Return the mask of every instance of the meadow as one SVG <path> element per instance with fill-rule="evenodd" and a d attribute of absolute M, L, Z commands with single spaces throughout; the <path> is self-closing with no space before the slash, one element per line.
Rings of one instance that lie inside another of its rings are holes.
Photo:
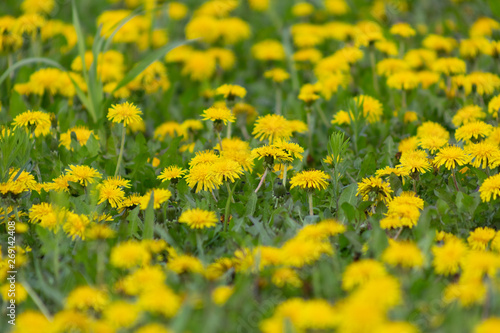
<path fill-rule="evenodd" d="M 0 3 L 0 331 L 17 333 L 324 332 L 355 333 L 500 333 L 500 3 L 494 0 L 320 0 L 302 1 L 280 0 L 21 0 L 5 0 Z"/>

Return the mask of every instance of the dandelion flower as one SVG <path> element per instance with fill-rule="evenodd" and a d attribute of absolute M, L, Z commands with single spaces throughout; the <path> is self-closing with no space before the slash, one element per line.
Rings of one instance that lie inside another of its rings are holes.
<path fill-rule="evenodd" d="M 471 157 L 471 162 L 472 166 L 478 168 L 480 167 L 485 168 L 487 167 L 494 168 L 500 164 L 500 150 L 498 146 L 493 143 L 484 141 L 477 143 L 471 143 L 465 146 L 465 150 Z"/>
<path fill-rule="evenodd" d="M 271 145 L 275 140 L 279 139 L 283 139 L 287 140 L 291 137 L 292 133 L 288 120 L 280 115 L 270 114 L 257 118 L 252 134 L 261 141 L 268 139 Z"/>
<path fill-rule="evenodd" d="M 215 212 L 203 210 L 204 209 L 195 208 L 188 210 L 183 211 L 183 212 L 179 218 L 179 222 L 187 224 L 191 229 L 197 229 L 210 228 L 215 226 L 218 221 L 217 217 Z"/>
<path fill-rule="evenodd" d="M 40 111 L 26 111 L 16 116 L 13 123 L 14 129 L 19 127 L 23 127 L 28 129 L 33 126 L 35 137 L 44 136 L 50 133 L 51 119 L 50 114 Z"/>
<path fill-rule="evenodd" d="M 483 112 L 481 107 L 476 105 L 468 105 L 458 110 L 454 117 L 452 119 L 453 124 L 458 127 L 464 124 L 486 118 L 486 113 Z"/>
<path fill-rule="evenodd" d="M 324 190 L 328 186 L 328 182 L 329 176 L 321 170 L 311 170 L 307 171 L 303 171 L 292 177 L 290 181 L 291 188 L 298 186 L 304 189 L 312 190 L 315 189 Z"/>
<path fill-rule="evenodd" d="M 210 166 L 210 172 L 214 174 L 216 178 L 219 178 L 221 182 L 230 180 L 233 183 L 243 175 L 243 169 L 241 165 L 237 162 L 231 159 L 227 158 L 220 158 Z"/>
<path fill-rule="evenodd" d="M 116 245 L 112 248 L 110 256 L 110 263 L 114 266 L 118 268 L 132 268 L 136 266 L 143 266 L 147 264 L 151 259 L 151 255 L 142 244 L 136 241 L 131 240 L 123 242 Z"/>
<path fill-rule="evenodd" d="M 421 150 L 412 150 L 414 151 L 409 151 L 402 154 L 400 161 L 400 165 L 398 167 L 405 169 L 412 173 L 418 172 L 419 173 L 424 173 L 431 169 L 431 165 L 428 160 L 426 151 Z"/>
<path fill-rule="evenodd" d="M 65 306 L 69 309 L 78 310 L 87 310 L 92 309 L 99 312 L 103 310 L 106 306 L 109 301 L 108 297 L 105 291 L 97 289 L 93 287 L 89 286 L 80 286 L 71 291 L 66 300 Z"/>
<path fill-rule="evenodd" d="M 471 142 L 474 139 L 478 139 L 486 137 L 492 132 L 493 126 L 484 122 L 480 121 L 473 121 L 463 125 L 455 131 L 455 137 L 457 141 Z"/>
<path fill-rule="evenodd" d="M 363 201 L 367 201 L 373 198 L 378 201 L 382 201 L 386 202 L 391 200 L 391 194 L 393 191 L 390 187 L 389 183 L 384 181 L 378 177 L 370 177 L 368 178 L 363 178 L 361 182 L 357 184 L 358 186 L 358 190 L 355 196 L 361 196 Z"/>
<path fill-rule="evenodd" d="M 458 273 L 460 261 L 461 261 L 467 252 L 467 247 L 461 239 L 452 239 L 445 241 L 444 246 L 435 246 L 431 249 L 434 256 L 433 263 L 434 269 L 436 274 L 445 275 L 450 275 Z"/>
<path fill-rule="evenodd" d="M 470 246 L 474 250 L 485 250 L 490 242 L 495 238 L 496 234 L 495 230 L 491 228 L 485 227 L 480 227 L 472 231 L 471 231 L 467 240 Z"/>
<path fill-rule="evenodd" d="M 469 155 L 461 148 L 456 146 L 450 146 L 440 149 L 436 155 L 432 163 L 438 167 L 443 165 L 449 170 L 454 169 L 457 165 L 460 166 L 466 164 L 470 159 Z"/>
<path fill-rule="evenodd" d="M 140 209 L 142 210 L 146 210 L 149 204 L 151 197 L 152 193 L 154 198 L 153 204 L 153 208 L 155 209 L 159 209 L 161 205 L 169 199 L 172 195 L 172 193 L 167 189 L 162 189 L 156 188 L 149 191 L 144 195 L 141 197 L 140 202 Z"/>
<path fill-rule="evenodd" d="M 231 110 L 225 107 L 211 107 L 211 108 L 204 110 L 203 115 L 202 113 L 203 119 L 204 120 L 210 120 L 214 122 L 223 122 L 225 126 L 229 122 L 235 122 L 236 118 L 235 117 L 232 113 Z"/>
<path fill-rule="evenodd" d="M 500 196 L 500 174 L 496 174 L 496 175 L 486 178 L 480 187 L 479 189 L 481 200 L 484 202 L 490 202 L 491 199 L 495 200 L 496 198 Z"/>
<path fill-rule="evenodd" d="M 215 93 L 218 95 L 222 95 L 228 100 L 232 100 L 236 97 L 244 98 L 246 95 L 246 89 L 238 85 L 234 85 L 224 84 L 216 89 Z"/>
<path fill-rule="evenodd" d="M 66 169 L 66 175 L 72 177 L 74 181 L 78 181 L 82 186 L 86 186 L 90 183 L 91 184 L 94 182 L 95 178 L 102 178 L 102 175 L 96 170 L 91 167 L 84 165 L 74 166 L 76 165 L 70 165 L 68 169 Z"/>
<path fill-rule="evenodd" d="M 93 224 L 93 225 L 89 227 L 86 231 L 86 237 L 91 240 L 103 239 L 107 239 L 115 237 L 116 233 L 115 231 L 108 226 L 104 224 Z"/>
<path fill-rule="evenodd" d="M 125 126 L 129 125 L 129 124 L 141 121 L 141 117 L 142 113 L 134 104 L 128 102 L 124 102 L 126 103 L 112 105 L 112 107 L 108 109 L 108 113 L 107 118 L 111 121 L 117 123 L 121 123 Z"/>
<path fill-rule="evenodd" d="M 500 330 L 500 318 L 498 317 L 490 317 L 474 327 L 474 333 L 488 333 L 499 332 Z"/>
<path fill-rule="evenodd" d="M 388 274 L 383 264 L 382 263 L 372 259 L 362 259 L 348 265 L 344 272 L 342 276 L 342 289 L 349 291 L 353 289 L 358 286 L 363 285 L 369 281 L 378 279 L 387 276 Z"/>
<path fill-rule="evenodd" d="M 163 182 L 171 180 L 171 181 L 175 181 L 182 177 L 187 171 L 178 166 L 172 165 L 173 166 L 166 167 L 158 177 Z"/>
<path fill-rule="evenodd" d="M 110 203 L 111 207 L 115 208 L 119 206 L 124 199 L 125 194 L 123 190 L 119 187 L 113 185 L 107 184 L 103 184 L 98 187 L 99 193 L 99 198 L 98 205 L 107 200 Z"/>
<path fill-rule="evenodd" d="M 275 82 L 280 83 L 290 78 L 290 74 L 283 69 L 279 68 L 274 68 L 270 70 L 269 70 L 264 73 L 264 78 L 269 78 Z"/>
<path fill-rule="evenodd" d="M 222 183 L 221 179 L 214 174 L 206 165 L 201 164 L 191 167 L 188 174 L 185 177 L 187 183 L 189 187 L 194 188 L 196 187 L 196 193 L 202 190 L 210 192 L 219 187 Z"/>
<path fill-rule="evenodd" d="M 382 261 L 383 261 L 393 266 L 400 266 L 406 268 L 412 268 L 421 267 L 424 262 L 424 257 L 421 251 L 414 242 L 406 241 L 395 241 L 391 239 L 389 241 L 389 247 L 385 249 L 382 255 Z"/>
<path fill-rule="evenodd" d="M 230 286 L 219 286 L 213 290 L 211 296 L 212 300 L 216 305 L 220 306 L 224 305 L 234 292 L 234 288 Z"/>
<path fill-rule="evenodd" d="M 404 38 L 408 38 L 416 35 L 416 31 L 407 23 L 401 22 L 393 25 L 390 29 L 390 33 L 394 35 L 400 36 Z"/>

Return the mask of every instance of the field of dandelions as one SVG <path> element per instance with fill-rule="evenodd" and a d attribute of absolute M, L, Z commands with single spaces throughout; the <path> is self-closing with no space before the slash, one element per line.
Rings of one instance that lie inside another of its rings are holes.
<path fill-rule="evenodd" d="M 307 332 L 369 333 L 499 333 L 500 325 L 500 2 L 493 0 L 318 0 L 312 1 L 273 0 L 1 0 L 0 5 L 0 332 L 26 333 Z"/>

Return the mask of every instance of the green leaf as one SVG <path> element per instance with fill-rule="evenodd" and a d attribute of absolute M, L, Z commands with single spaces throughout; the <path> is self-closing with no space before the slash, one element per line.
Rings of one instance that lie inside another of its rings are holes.
<path fill-rule="evenodd" d="M 154 189 L 151 193 L 150 199 L 147 207 L 145 213 L 145 218 L 143 234 L 143 239 L 152 239 L 154 234 L 154 218 L 155 220 L 154 211 Z"/>
<path fill-rule="evenodd" d="M 257 200 L 257 194 L 252 191 L 248 199 L 246 213 L 247 216 L 253 216 L 254 213 L 256 208 Z"/>
<path fill-rule="evenodd" d="M 81 59 L 82 65 L 82 72 L 85 80 L 88 84 L 88 75 L 85 60 L 85 53 L 86 49 L 85 44 L 85 37 L 82 30 L 80 21 L 78 15 L 78 11 L 74 0 L 72 0 L 72 15 L 73 25 L 75 29 L 77 36 L 77 43 L 78 53 Z"/>
<path fill-rule="evenodd" d="M 349 222 L 354 221 L 356 216 L 356 211 L 354 207 L 349 203 L 348 202 L 344 202 L 341 206 L 342 211 L 344 212 L 345 216 Z"/>
<path fill-rule="evenodd" d="M 132 238 L 136 235 L 138 227 L 140 220 L 138 216 L 140 208 L 141 207 L 137 206 L 130 212 L 126 219 L 129 223 L 129 224 L 127 232 L 127 239 Z"/>
<path fill-rule="evenodd" d="M 194 41 L 193 39 L 188 41 L 176 41 L 168 44 L 158 49 L 153 51 L 148 54 L 128 72 L 125 76 L 117 85 L 113 92 L 114 92 L 123 87 L 129 83 L 133 80 L 149 66 L 155 61 L 166 54 L 170 51 L 178 47 L 183 45 Z"/>
<path fill-rule="evenodd" d="M 357 199 L 356 195 L 357 189 L 357 184 L 353 183 L 344 188 L 339 198 L 339 206 L 342 207 L 343 203 L 347 202 L 353 206 L 356 206 Z"/>
<path fill-rule="evenodd" d="M 14 64 L 7 69 L 1 77 L 0 75 L 0 86 L 6 78 L 15 70 L 18 68 L 34 63 L 42 63 L 55 67 L 64 71 L 66 71 L 67 70 L 63 67 L 57 62 L 48 58 L 40 57 L 34 57 L 30 58 L 27 58 L 19 61 Z"/>

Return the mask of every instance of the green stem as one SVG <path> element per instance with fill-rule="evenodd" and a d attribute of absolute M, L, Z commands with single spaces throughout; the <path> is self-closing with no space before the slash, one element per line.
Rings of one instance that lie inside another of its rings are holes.
<path fill-rule="evenodd" d="M 197 230 L 196 235 L 196 240 L 198 252 L 200 257 L 202 258 L 206 257 L 205 256 L 203 248 L 203 244 L 202 242 L 200 233 Z"/>
<path fill-rule="evenodd" d="M 309 209 L 309 215 L 312 216 L 314 215 L 313 210 L 313 201 L 312 192 L 311 192 L 309 193 L 308 193 Z"/>
<path fill-rule="evenodd" d="M 328 128 L 329 127 L 329 123 L 321 107 L 317 104 L 316 103 L 316 108 L 320 117 L 322 120 L 325 126 L 326 127 Z"/>
<path fill-rule="evenodd" d="M 230 122 L 228 122 L 227 129 L 227 136 L 225 136 L 229 139 L 231 138 L 232 130 L 232 123 Z M 220 133 L 219 135 L 219 141 L 220 139 Z M 222 145 L 221 143 L 221 147 L 222 149 Z"/>
<path fill-rule="evenodd" d="M 371 47 L 370 54 L 370 61 L 372 69 L 373 84 L 374 86 L 375 91 L 378 95 L 379 91 L 378 81 L 377 77 L 376 68 L 375 51 L 373 47 Z"/>
<path fill-rule="evenodd" d="M 50 322 L 53 319 L 49 311 L 43 302 L 33 289 L 31 287 L 27 281 L 23 280 L 21 283 L 30 297 L 40 310 L 40 311 Z"/>
<path fill-rule="evenodd" d="M 55 235 L 55 247 L 53 257 L 54 274 L 55 278 L 55 284 L 58 285 L 59 281 L 59 236 L 59 230 L 57 230 Z"/>
<path fill-rule="evenodd" d="M 453 169 L 452 172 L 452 176 L 454 183 L 455 189 L 456 187 L 456 189 L 458 193 L 459 189 L 455 174 L 455 169 Z"/>
<path fill-rule="evenodd" d="M 217 137 L 219 142 L 220 148 L 221 153 L 223 149 L 222 145 L 222 141 L 221 139 L 220 132 L 218 131 L 216 131 Z M 229 125 L 228 127 L 228 133 L 229 131 Z"/>
<path fill-rule="evenodd" d="M 125 140 L 125 135 L 126 133 L 125 126 L 126 125 L 122 124 L 122 135 L 120 149 L 118 160 L 115 172 L 115 176 L 118 174 L 119 168 L 121 164 L 123 156 Z"/>
<path fill-rule="evenodd" d="M 262 176 L 257 188 L 256 188 L 254 192 L 257 193 L 264 182 L 266 176 L 268 171 L 268 169 L 266 168 L 263 175 Z"/>
<path fill-rule="evenodd" d="M 232 203 L 235 203 L 234 198 L 232 196 L 232 192 L 230 188 L 230 186 L 228 182 L 224 183 L 226 184 L 226 187 L 228 192 L 228 196 L 231 200 Z"/>
<path fill-rule="evenodd" d="M 286 189 L 287 173 L 287 163 L 284 163 L 283 178 L 283 185 L 285 188 Z"/>
<path fill-rule="evenodd" d="M 230 207 L 231 203 L 232 195 L 229 185 L 226 183 L 228 186 L 228 197 L 226 203 L 224 217 L 224 232 L 228 231 L 227 230 L 227 227 L 229 223 Z"/>
<path fill-rule="evenodd" d="M 312 140 L 313 128 L 311 112 L 310 110 L 306 110 L 307 117 L 308 133 L 308 142 L 310 153 L 311 156 L 312 154 Z"/>
<path fill-rule="evenodd" d="M 406 111 L 407 106 L 406 103 L 406 90 L 404 89 L 402 89 L 402 103 L 401 101 L 402 106 L 401 107 L 402 111 Z"/>
<path fill-rule="evenodd" d="M 282 91 L 279 85 L 278 85 L 276 89 L 276 113 L 277 115 L 281 115 L 282 101 Z"/>
<path fill-rule="evenodd" d="M 97 252 L 96 273 L 96 285 L 100 285 L 104 284 L 104 280 L 105 264 L 104 260 L 105 244 L 102 240 L 98 240 L 97 249 L 96 248 Z"/>

